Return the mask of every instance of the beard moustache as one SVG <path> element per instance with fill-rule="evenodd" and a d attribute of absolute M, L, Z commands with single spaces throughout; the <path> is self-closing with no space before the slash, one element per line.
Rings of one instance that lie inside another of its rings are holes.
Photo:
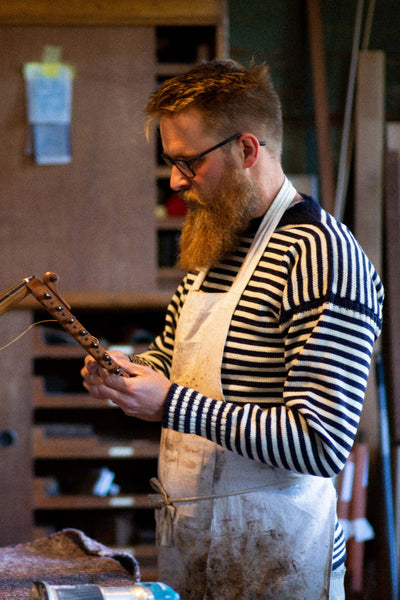
<path fill-rule="evenodd" d="M 247 229 L 257 206 L 258 195 L 254 185 L 238 169 L 227 165 L 218 186 L 210 198 L 206 198 L 196 192 L 189 190 L 182 192 L 181 196 L 184 201 L 189 204 L 189 208 L 180 237 L 180 251 L 178 266 L 186 271 L 194 271 L 201 268 L 211 268 L 233 253 L 237 247 L 241 236 Z"/>

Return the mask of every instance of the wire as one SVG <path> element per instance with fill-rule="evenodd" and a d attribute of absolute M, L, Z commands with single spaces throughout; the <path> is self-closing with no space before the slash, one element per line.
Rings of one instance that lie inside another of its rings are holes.
<path fill-rule="evenodd" d="M 53 319 L 45 319 L 47 320 L 42 320 L 34 323 L 32 324 L 16 337 L 12 340 L 0 348 L 0 351 L 2 351 L 10 346 L 14 343 L 16 342 L 33 328 L 34 326 L 50 322 L 57 322 L 57 320 Z"/>

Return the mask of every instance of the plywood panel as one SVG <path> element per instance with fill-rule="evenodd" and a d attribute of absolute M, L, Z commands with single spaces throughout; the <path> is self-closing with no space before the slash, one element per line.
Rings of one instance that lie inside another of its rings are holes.
<path fill-rule="evenodd" d="M 32 500 L 33 486 L 31 441 L 32 396 L 31 359 L 33 350 L 32 336 L 28 335 L 0 353 L 0 495 L 0 547 L 30 539 L 32 531 Z M 31 310 L 21 310 L 11 311 L 1 316 L 0 327 L 0 346 L 4 346 L 31 324 Z"/>
<path fill-rule="evenodd" d="M 384 122 L 385 56 L 382 51 L 364 51 L 360 53 L 356 102 L 355 179 L 355 212 L 354 216 L 356 237 L 368 255 L 378 272 L 382 277 L 383 213 L 383 191 Z M 366 434 L 371 449 L 376 450 L 378 446 L 378 406 L 376 389 L 375 368 L 373 359 L 361 421 L 361 428 Z M 375 352 L 379 352 L 380 340 L 375 346 Z"/>
<path fill-rule="evenodd" d="M 2 46 L 0 57 L 0 94 L 2 101 L 0 124 L 3 142 L 0 147 L 1 180 L 0 191 L 0 248 L 2 256 L 1 285 L 3 289 L 31 273 L 41 277 L 46 270 L 55 270 L 62 278 L 64 291 L 137 291 L 154 289 L 156 264 L 153 208 L 155 204 L 154 161 L 153 147 L 144 140 L 142 109 L 153 88 L 154 74 L 154 33 L 151 27 L 16 27 L 0 27 Z M 32 159 L 24 156 L 27 131 L 22 65 L 27 61 L 40 60 L 44 45 L 61 46 L 63 61 L 72 64 L 76 70 L 73 93 L 72 142 L 72 164 L 60 166 L 36 166 Z"/>
<path fill-rule="evenodd" d="M 355 229 L 357 238 L 368 254 L 379 274 L 382 270 L 383 200 L 383 173 L 385 114 L 385 54 L 381 51 L 364 51 L 360 53 L 359 64 L 356 106 L 356 144 L 355 167 Z"/>

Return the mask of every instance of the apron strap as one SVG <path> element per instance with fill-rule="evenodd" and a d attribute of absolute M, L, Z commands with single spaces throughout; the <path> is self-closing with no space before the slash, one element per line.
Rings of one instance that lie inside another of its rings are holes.
<path fill-rule="evenodd" d="M 212 500 L 220 498 L 257 492 L 272 486 L 276 487 L 277 483 L 273 482 L 249 489 L 233 491 L 224 493 L 182 498 L 170 498 L 161 482 L 154 476 L 150 481 L 151 486 L 156 493 L 148 496 L 149 502 L 152 507 L 160 510 L 162 527 L 160 527 L 159 536 L 160 536 L 159 543 L 162 546 L 172 546 L 173 523 L 177 514 L 177 510 L 174 504 L 178 503 L 197 502 L 207 500 Z M 287 487 L 293 484 L 293 478 L 289 477 L 278 482 L 279 487 Z"/>
<path fill-rule="evenodd" d="M 284 181 L 277 195 L 272 202 L 261 222 L 255 237 L 247 255 L 236 276 L 232 286 L 232 290 L 238 287 L 243 290 L 243 273 L 247 271 L 245 278 L 245 284 L 249 280 L 268 242 L 284 213 L 291 204 L 296 196 L 297 192 L 290 180 L 285 176 Z M 199 270 L 191 288 L 191 292 L 199 291 L 204 280 L 208 272 L 208 268 L 203 268 Z"/>

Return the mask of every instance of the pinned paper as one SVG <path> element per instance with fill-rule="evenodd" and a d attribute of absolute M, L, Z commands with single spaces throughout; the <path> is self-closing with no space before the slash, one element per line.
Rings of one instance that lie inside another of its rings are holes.
<path fill-rule="evenodd" d="M 23 68 L 23 72 L 25 80 L 27 100 L 27 116 L 31 129 L 33 146 L 32 150 L 36 162 L 41 165 L 64 164 L 71 162 L 70 130 L 72 99 L 72 86 L 74 71 L 72 67 L 59 61 L 60 51 L 58 47 L 47 46 L 44 51 L 43 58 L 41 63 L 34 62 L 26 63 Z"/>

